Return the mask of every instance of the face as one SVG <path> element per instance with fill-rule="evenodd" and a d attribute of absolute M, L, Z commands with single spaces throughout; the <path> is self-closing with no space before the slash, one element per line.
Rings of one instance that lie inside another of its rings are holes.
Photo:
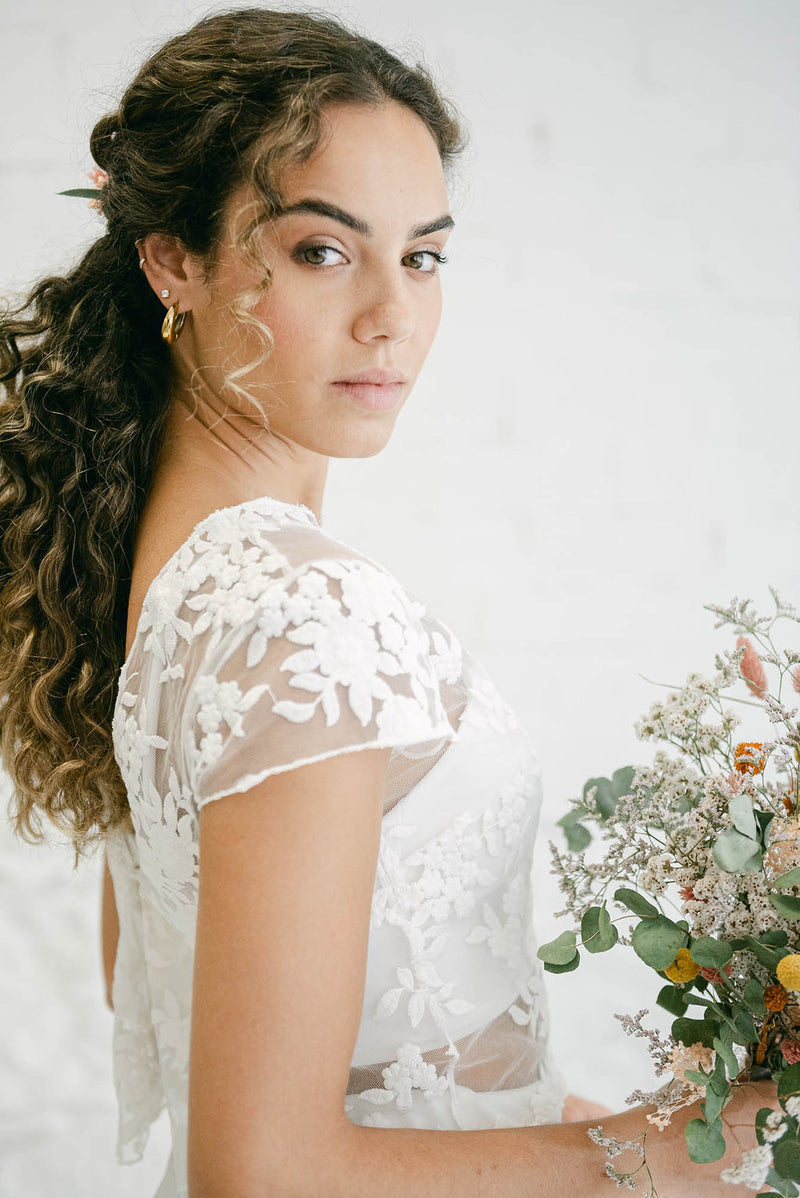
<path fill-rule="evenodd" d="M 319 454 L 337 457 L 369 456 L 382 449 L 422 367 L 439 324 L 442 300 L 438 256 L 443 254 L 452 224 L 445 182 L 436 143 L 423 122 L 407 108 L 392 102 L 378 107 L 338 105 L 326 111 L 326 137 L 306 163 L 288 169 L 280 182 L 286 210 L 264 231 L 262 243 L 272 270 L 272 282 L 252 312 L 271 329 L 276 344 L 268 359 L 240 380 L 268 416 L 271 432 Z M 254 360 L 263 343 L 230 322 L 224 306 L 258 277 L 235 251 L 236 233 L 248 225 L 247 192 L 241 192 L 229 203 L 225 243 L 210 284 L 190 294 L 192 336 L 175 343 L 202 363 L 209 386 L 221 383 L 225 348 L 235 336 L 236 365 Z M 345 382 L 376 371 L 385 381 L 379 386 Z M 226 394 L 227 404 L 245 414 L 248 404 Z"/>

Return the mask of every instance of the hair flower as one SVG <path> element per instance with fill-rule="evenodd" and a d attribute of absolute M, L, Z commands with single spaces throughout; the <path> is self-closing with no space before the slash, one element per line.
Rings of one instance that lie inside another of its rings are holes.
<path fill-rule="evenodd" d="M 57 194 L 89 199 L 89 206 L 99 211 L 101 207 L 100 193 L 105 189 L 109 181 L 108 173 L 101 168 L 94 168 L 88 172 L 88 176 L 94 185 L 91 189 L 84 188 L 62 191 Z"/>

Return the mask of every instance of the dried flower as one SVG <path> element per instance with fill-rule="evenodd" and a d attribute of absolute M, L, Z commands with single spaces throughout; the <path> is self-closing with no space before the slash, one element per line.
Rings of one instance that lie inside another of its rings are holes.
<path fill-rule="evenodd" d="M 792 673 L 792 683 L 793 687 L 796 692 L 800 693 L 800 665 L 798 665 Z"/>
<path fill-rule="evenodd" d="M 778 963 L 776 969 L 776 973 L 779 983 L 784 986 L 787 990 L 800 990 L 800 955 L 796 954 L 789 954 L 781 959 Z"/>
<path fill-rule="evenodd" d="M 733 967 L 729 964 L 724 967 L 724 972 L 725 976 L 717 969 L 710 967 L 701 967 L 699 971 L 702 977 L 711 984 L 718 986 L 725 986 L 726 980 L 730 975 Z"/>
<path fill-rule="evenodd" d="M 788 994 L 786 989 L 780 984 L 774 984 L 767 987 L 764 992 L 764 1002 L 767 1010 L 776 1013 L 782 1011 L 786 1006 L 788 1002 Z"/>
<path fill-rule="evenodd" d="M 711 1049 L 698 1042 L 687 1047 L 681 1044 L 675 1045 L 671 1054 L 670 1065 L 674 1078 L 678 1081 L 686 1083 L 685 1070 L 711 1072 L 714 1065 L 714 1055 Z"/>
<path fill-rule="evenodd" d="M 786 1062 L 790 1065 L 800 1062 L 800 1042 L 794 1039 L 786 1037 L 781 1041 L 780 1050 Z"/>
<path fill-rule="evenodd" d="M 739 668 L 742 676 L 745 680 L 750 691 L 758 697 L 762 697 L 767 689 L 767 681 L 765 672 L 760 658 L 750 639 L 741 635 L 737 640 L 737 648 L 745 647 L 745 652 L 741 660 Z"/>
<path fill-rule="evenodd" d="M 682 948 L 677 951 L 676 959 L 664 971 L 666 975 L 673 983 L 680 984 L 693 980 L 700 972 L 700 967 L 693 961 L 690 952 L 687 948 Z"/>
<path fill-rule="evenodd" d="M 740 774 L 756 775 L 763 772 L 766 764 L 766 757 L 761 751 L 764 745 L 759 742 L 742 742 L 736 745 L 734 756 L 735 770 Z"/>

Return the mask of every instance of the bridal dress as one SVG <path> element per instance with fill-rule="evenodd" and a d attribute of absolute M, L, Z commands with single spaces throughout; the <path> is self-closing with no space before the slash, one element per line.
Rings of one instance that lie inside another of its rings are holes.
<path fill-rule="evenodd" d="M 199 861 L 199 811 L 205 803 L 244 792 L 268 776 L 341 753 L 391 746 L 370 916 L 364 1000 L 343 1109 L 353 1123 L 379 1128 L 479 1129 L 559 1122 L 566 1090 L 549 1050 L 546 1002 L 533 924 L 531 870 L 541 796 L 539 763 L 512 710 L 454 635 L 377 562 L 327 534 L 310 509 L 263 496 L 214 512 L 201 522 L 149 585 L 132 648 L 121 670 L 113 720 L 114 751 L 129 795 L 131 823 L 111 830 L 106 845 L 121 930 L 113 977 L 113 1073 L 119 1108 L 117 1159 L 121 1164 L 141 1160 L 152 1122 L 167 1108 L 173 1148 L 157 1198 L 186 1198 L 189 1040 Z"/>

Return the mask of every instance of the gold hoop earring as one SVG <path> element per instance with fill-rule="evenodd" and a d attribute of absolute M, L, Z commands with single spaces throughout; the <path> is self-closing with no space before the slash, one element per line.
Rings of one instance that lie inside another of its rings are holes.
<path fill-rule="evenodd" d="M 178 313 L 179 301 L 176 301 L 168 310 L 161 327 L 161 335 L 165 342 L 172 345 L 178 338 L 182 329 L 185 319 L 186 313 Z"/>

